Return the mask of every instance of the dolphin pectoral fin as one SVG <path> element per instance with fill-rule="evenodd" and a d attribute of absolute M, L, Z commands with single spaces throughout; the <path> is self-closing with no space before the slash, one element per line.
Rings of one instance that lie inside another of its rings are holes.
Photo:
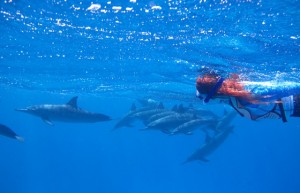
<path fill-rule="evenodd" d="M 184 134 L 189 135 L 193 135 L 193 132 L 191 131 L 187 131 L 189 132 L 185 132 Z"/>
<path fill-rule="evenodd" d="M 42 120 L 47 124 L 53 126 L 54 124 L 52 121 L 45 117 L 42 117 Z"/>
<path fill-rule="evenodd" d="M 171 131 L 168 129 L 161 129 L 161 133 L 162 132 L 166 134 L 171 134 Z"/>

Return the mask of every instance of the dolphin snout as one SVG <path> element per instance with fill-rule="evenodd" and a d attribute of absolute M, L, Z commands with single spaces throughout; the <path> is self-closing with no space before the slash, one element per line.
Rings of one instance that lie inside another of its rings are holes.
<path fill-rule="evenodd" d="M 25 112 L 29 110 L 25 108 L 20 108 L 22 109 L 15 109 L 15 111 Z"/>

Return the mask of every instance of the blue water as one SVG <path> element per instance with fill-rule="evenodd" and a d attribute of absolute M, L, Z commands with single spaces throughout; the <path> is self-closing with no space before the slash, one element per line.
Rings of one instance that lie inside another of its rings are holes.
<path fill-rule="evenodd" d="M 242 193 L 300 193 L 300 164 L 300 125 L 299 119 L 288 117 L 287 123 L 276 120 L 251 121 L 238 116 L 232 123 L 235 127 L 234 133 L 212 154 L 208 158 L 210 162 L 192 162 L 184 165 L 180 164 L 203 143 L 203 134 L 169 136 L 159 132 L 141 132 L 142 123 L 136 122 L 133 128 L 122 128 L 114 132 L 111 131 L 117 120 L 128 112 L 132 103 L 141 98 L 150 98 L 164 103 L 166 107 L 181 103 L 187 105 L 191 103 L 197 108 L 203 107 L 203 103 L 195 98 L 195 80 L 199 73 L 212 69 L 225 77 L 232 73 L 237 73 L 249 80 L 285 80 L 299 82 L 300 64 L 300 2 L 296 0 L 250 0 L 146 1 L 137 0 L 115 1 L 83 1 L 73 0 L 34 1 L 2 0 L 0 4 L 0 101 L 1 111 L 0 122 L 10 127 L 25 139 L 24 144 L 0 135 L 0 193 L 88 193 L 98 192 L 107 193 L 167 193 L 199 193 Z M 60 104 L 67 102 L 72 96 L 79 96 L 78 105 L 85 109 L 110 115 L 113 121 L 90 124 L 81 124 L 55 122 L 55 126 L 49 126 L 36 117 L 14 111 L 14 109 L 31 105 L 47 103 Z M 204 106 L 220 115 L 225 107 L 221 104 Z"/>

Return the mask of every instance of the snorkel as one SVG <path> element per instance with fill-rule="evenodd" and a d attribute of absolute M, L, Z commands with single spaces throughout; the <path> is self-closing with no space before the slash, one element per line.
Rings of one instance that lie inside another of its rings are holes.
<path fill-rule="evenodd" d="M 204 103 L 208 103 L 211 98 L 215 95 L 222 85 L 222 84 L 224 80 L 221 76 L 217 81 L 217 82 L 209 92 L 204 99 Z"/>
<path fill-rule="evenodd" d="M 196 80 L 197 97 L 201 99 L 204 103 L 208 103 L 210 100 L 211 99 L 215 97 L 213 96 L 219 95 L 218 92 L 222 85 L 225 79 L 219 76 L 208 74 L 209 75 L 205 75 L 202 77 L 198 77 L 197 82 Z"/>

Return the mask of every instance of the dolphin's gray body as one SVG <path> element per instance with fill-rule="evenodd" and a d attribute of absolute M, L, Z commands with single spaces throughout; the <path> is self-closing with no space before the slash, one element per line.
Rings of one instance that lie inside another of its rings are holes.
<path fill-rule="evenodd" d="M 103 114 L 90 112 L 82 109 L 77 106 L 77 96 L 71 99 L 68 103 L 64 104 L 46 104 L 29 106 L 29 107 L 21 109 L 16 109 L 16 111 L 25 112 L 39 117 L 48 124 L 53 125 L 52 121 L 71 122 L 81 122 L 92 123 L 97 122 L 108 121 L 112 119 L 108 116 Z"/>
<path fill-rule="evenodd" d="M 234 127 L 232 126 L 228 126 L 228 127 L 218 134 L 212 138 L 210 138 L 207 134 L 206 142 L 197 150 L 189 157 L 187 159 L 184 163 L 184 164 L 192 161 L 200 160 L 206 162 L 210 161 L 206 159 L 206 156 L 210 155 L 213 152 L 224 142 L 232 131 Z"/>
<path fill-rule="evenodd" d="M 175 113 L 161 118 L 149 123 L 143 130 L 156 129 L 160 130 L 166 133 L 170 133 L 170 129 L 171 129 L 178 126 L 179 125 L 184 123 L 185 122 L 189 121 L 195 117 L 194 115 L 187 113 Z"/>
<path fill-rule="evenodd" d="M 173 129 L 170 134 L 172 135 L 181 133 L 186 134 L 192 134 L 195 129 L 200 128 L 206 126 L 210 124 L 214 124 L 215 120 L 216 119 L 209 119 L 195 118 L 197 119 L 193 119 L 182 124 L 181 124 Z"/>
<path fill-rule="evenodd" d="M 134 117 L 144 122 L 145 124 L 149 118 L 150 117 L 156 114 L 157 114 L 168 111 L 167 109 L 155 108 L 157 109 L 153 109 L 151 110 L 145 111 L 138 113 L 137 113 L 133 116 L 136 116 Z"/>
<path fill-rule="evenodd" d="M 170 110 L 166 110 L 168 111 L 164 111 L 153 115 L 148 118 L 144 123 L 147 125 L 152 122 L 154 121 L 170 115 L 174 114 L 178 113 L 177 112 Z"/>
<path fill-rule="evenodd" d="M 1 135 L 11 138 L 16 139 L 22 142 L 24 141 L 24 139 L 16 134 L 13 130 L 6 126 L 2 124 L 0 124 L 0 135 Z"/>
<path fill-rule="evenodd" d="M 143 121 L 149 116 L 153 114 L 154 113 L 160 112 L 163 108 L 163 104 L 161 102 L 160 104 L 155 106 L 153 105 L 144 107 L 137 109 L 134 103 L 133 103 L 129 112 L 116 123 L 113 130 L 115 130 L 122 127 L 132 127 L 132 124 L 134 121 L 139 119 Z"/>

